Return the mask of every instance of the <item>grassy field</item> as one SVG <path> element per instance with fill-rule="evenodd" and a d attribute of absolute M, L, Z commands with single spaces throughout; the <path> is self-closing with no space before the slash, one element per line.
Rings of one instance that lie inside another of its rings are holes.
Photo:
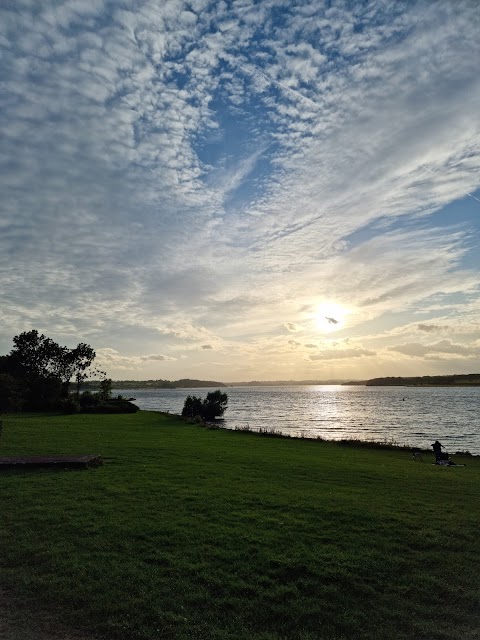
<path fill-rule="evenodd" d="M 82 471 L 3 472 L 0 476 L 0 589 L 47 629 L 66 624 L 90 636 L 130 640 L 170 639 L 241 640 L 269 640 L 480 639 L 480 458 L 455 459 L 469 464 L 463 468 L 443 468 L 432 465 L 433 455 L 427 455 L 424 463 L 413 463 L 407 451 L 347 447 L 333 443 L 273 438 L 188 425 L 177 419 L 148 411 L 131 415 L 5 416 L 0 455 L 100 453 L 106 463 L 98 469 Z"/>

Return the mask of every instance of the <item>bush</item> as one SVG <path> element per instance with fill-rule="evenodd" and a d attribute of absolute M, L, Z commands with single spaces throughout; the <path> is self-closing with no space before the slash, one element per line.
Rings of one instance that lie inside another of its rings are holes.
<path fill-rule="evenodd" d="M 209 392 L 204 400 L 195 396 L 187 396 L 181 415 L 184 417 L 193 418 L 199 417 L 203 420 L 212 420 L 219 416 L 222 416 L 227 407 L 228 397 L 226 393 L 217 390 L 213 392 Z"/>
<path fill-rule="evenodd" d="M 125 413 L 134 413 L 139 411 L 139 407 L 131 402 L 124 399 L 120 399 L 111 399 L 107 402 L 101 401 L 91 405 L 84 405 L 82 408 L 82 413 L 118 414 Z"/>
<path fill-rule="evenodd" d="M 110 379 L 104 378 L 100 383 L 100 390 L 98 394 L 102 401 L 107 401 L 111 398 L 112 384 L 113 384 L 112 379 Z"/>
<path fill-rule="evenodd" d="M 0 411 L 18 411 L 22 409 L 24 401 L 21 384 L 19 382 L 14 376 L 8 373 L 0 373 Z"/>
<path fill-rule="evenodd" d="M 30 382 L 26 396 L 26 404 L 25 408 L 28 410 L 41 411 L 59 410 L 64 400 L 62 381 L 58 378 L 54 377 L 38 377 Z"/>
<path fill-rule="evenodd" d="M 92 407 L 97 406 L 100 402 L 100 398 L 98 394 L 95 394 L 89 391 L 85 391 L 80 395 L 79 402 L 82 410 L 88 407 Z"/>
<path fill-rule="evenodd" d="M 111 413 L 136 413 L 140 408 L 120 395 L 116 398 L 105 399 L 105 393 L 101 391 L 100 393 L 93 393 L 89 391 L 84 391 L 79 398 L 80 404 L 80 409 L 82 413 L 100 413 L 104 414 Z"/>
<path fill-rule="evenodd" d="M 194 418 L 198 416 L 203 417 L 203 404 L 201 398 L 193 396 L 188 395 L 185 401 L 183 409 L 181 414 L 183 417 Z"/>
<path fill-rule="evenodd" d="M 208 393 L 203 403 L 203 417 L 208 420 L 214 419 L 219 416 L 223 416 L 224 413 L 227 407 L 228 397 L 226 393 L 216 390 L 216 391 Z"/>
<path fill-rule="evenodd" d="M 81 408 L 78 400 L 74 397 L 70 396 L 70 397 L 65 399 L 61 401 L 59 405 L 59 409 L 63 412 L 67 414 L 72 414 L 79 413 Z"/>

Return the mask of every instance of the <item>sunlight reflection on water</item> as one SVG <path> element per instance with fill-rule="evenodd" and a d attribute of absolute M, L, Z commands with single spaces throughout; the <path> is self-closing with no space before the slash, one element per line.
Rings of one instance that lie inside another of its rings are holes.
<path fill-rule="evenodd" d="M 480 387 L 463 388 L 441 387 L 424 388 L 412 387 L 312 386 L 230 387 L 225 389 L 229 399 L 224 424 L 225 428 L 273 429 L 297 437 L 322 437 L 328 439 L 354 438 L 364 440 L 391 441 L 397 444 L 430 448 L 431 443 L 438 438 L 450 453 L 459 450 L 480 454 Z M 119 389 L 114 392 L 136 399 L 136 404 L 142 409 L 180 413 L 187 395 L 205 396 L 210 389 L 159 389 L 123 390 Z"/>

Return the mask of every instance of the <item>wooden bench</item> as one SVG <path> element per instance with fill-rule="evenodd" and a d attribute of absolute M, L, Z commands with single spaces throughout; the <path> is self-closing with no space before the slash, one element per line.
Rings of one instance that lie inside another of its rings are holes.
<path fill-rule="evenodd" d="M 57 455 L 55 456 L 22 456 L 0 457 L 0 471 L 5 470 L 27 470 L 41 468 L 70 469 L 85 469 L 91 467 L 97 467 L 103 463 L 101 456 L 97 455 L 90 455 L 68 456 Z"/>

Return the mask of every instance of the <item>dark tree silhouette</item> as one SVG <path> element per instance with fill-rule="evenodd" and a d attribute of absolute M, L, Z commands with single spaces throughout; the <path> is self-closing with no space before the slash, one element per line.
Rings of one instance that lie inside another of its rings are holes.
<path fill-rule="evenodd" d="M 182 416 L 193 418 L 200 417 L 204 420 L 211 420 L 223 415 L 227 407 L 228 397 L 226 393 L 217 390 L 212 392 L 209 392 L 204 400 L 195 396 L 187 396 L 182 412 Z"/>
<path fill-rule="evenodd" d="M 228 397 L 226 393 L 216 390 L 208 393 L 203 403 L 203 417 L 206 419 L 213 419 L 223 415 L 227 407 Z"/>
<path fill-rule="evenodd" d="M 14 378 L 21 387 L 24 405 L 31 408 L 54 408 L 60 404 L 61 399 L 68 398 L 69 385 L 73 377 L 77 383 L 77 396 L 79 391 L 79 385 L 87 376 L 87 370 L 92 364 L 95 358 L 95 351 L 88 345 L 84 343 L 79 344 L 73 349 L 60 345 L 53 340 L 35 330 L 19 334 L 13 338 L 14 347 L 9 355 L 2 358 L 0 364 L 3 371 Z M 3 380 L 4 386 L 9 380 Z"/>
<path fill-rule="evenodd" d="M 203 418 L 202 412 L 203 408 L 203 404 L 201 398 L 194 396 L 188 395 L 184 403 L 184 405 L 181 416 L 185 417 L 194 418 L 198 416 Z"/>

